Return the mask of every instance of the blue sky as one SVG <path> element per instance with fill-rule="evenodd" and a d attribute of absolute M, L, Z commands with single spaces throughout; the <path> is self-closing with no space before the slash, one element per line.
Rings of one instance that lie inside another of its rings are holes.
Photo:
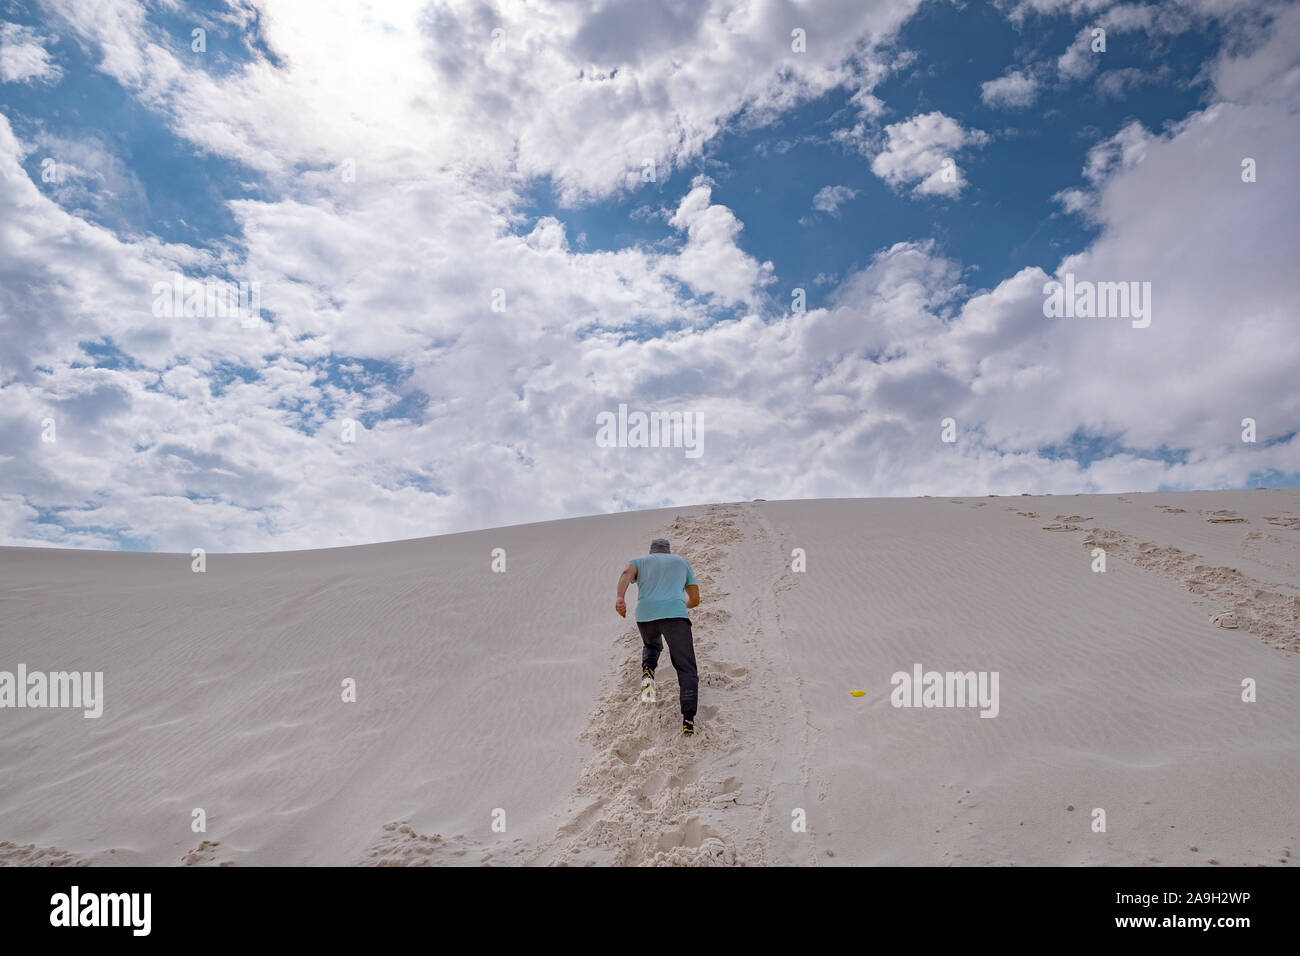
<path fill-rule="evenodd" d="M 1298 483 L 1295 305 L 1296 189 L 1285 172 L 1300 141 L 1293 70 L 1300 24 L 1293 4 L 1243 3 L 1224 18 L 1212 0 L 1147 5 L 1091 0 L 765 4 L 596 1 L 560 4 L 401 3 L 348 13 L 253 1 L 164 6 L 109 0 L 95 16 L 69 0 L 0 5 L 0 247 L 0 539 L 7 543 L 148 550 L 261 550 L 349 544 L 613 510 L 742 498 L 1150 490 Z M 1042 314 L 1044 283 L 1066 270 L 1097 282 L 1151 282 L 1154 321 L 1140 330 L 1121 317 L 1053 321 Z M 689 461 L 671 449 L 598 448 L 594 416 L 619 405 L 702 415 L 709 452 Z M 258 322 L 154 314 L 152 288 L 180 273 L 193 283 L 259 283 Z M 955 449 L 938 438 L 946 417 L 959 426 Z M 1240 162 L 1256 158 L 1260 179 L 1243 183 Z M 1242 441 L 1244 418 L 1257 421 L 1256 441 Z M 206 50 L 191 49 L 194 28 L 206 29 Z"/>

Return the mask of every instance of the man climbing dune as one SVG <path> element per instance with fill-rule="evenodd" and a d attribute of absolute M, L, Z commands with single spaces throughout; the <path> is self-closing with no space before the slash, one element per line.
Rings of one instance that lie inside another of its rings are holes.
<path fill-rule="evenodd" d="M 653 699 L 654 673 L 665 639 L 668 645 L 670 660 L 677 674 L 684 735 L 693 735 L 698 695 L 698 678 L 691 625 L 687 610 L 700 604 L 699 590 L 690 564 L 679 556 L 671 554 L 669 541 L 661 538 L 651 542 L 648 555 L 630 560 L 618 580 L 615 609 L 620 616 L 626 616 L 625 594 L 630 583 L 635 581 L 639 589 L 635 620 L 643 640 L 643 699 Z"/>

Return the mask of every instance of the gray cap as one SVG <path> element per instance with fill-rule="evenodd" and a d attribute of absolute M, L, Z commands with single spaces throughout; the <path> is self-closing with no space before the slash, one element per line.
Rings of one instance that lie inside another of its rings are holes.
<path fill-rule="evenodd" d="M 658 553 L 670 553 L 670 543 L 667 539 L 661 538 L 653 540 L 650 545 L 649 553 L 653 554 Z"/>

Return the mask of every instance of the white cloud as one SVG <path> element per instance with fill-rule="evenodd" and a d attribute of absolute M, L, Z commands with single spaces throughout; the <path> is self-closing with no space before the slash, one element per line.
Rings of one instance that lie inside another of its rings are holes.
<path fill-rule="evenodd" d="M 1053 200 L 1059 203 L 1066 213 L 1085 213 L 1088 209 L 1093 195 L 1084 189 L 1071 187 L 1059 191 L 1053 195 Z"/>
<path fill-rule="evenodd" d="M 708 295 L 724 307 L 752 303 L 761 287 L 771 282 L 774 269 L 772 262 L 759 263 L 739 248 L 737 240 L 743 226 L 728 208 L 711 202 L 711 184 L 705 177 L 697 177 L 690 192 L 684 197 L 668 224 L 687 233 L 687 241 L 676 257 L 663 263 L 664 271 L 685 281 L 696 295 Z"/>
<path fill-rule="evenodd" d="M 1300 10 L 1291 5 L 1277 12 L 1276 19 L 1263 23 L 1247 21 L 1248 43 L 1235 42 L 1229 48 L 1247 45 L 1254 48 L 1251 53 L 1244 55 L 1222 55 L 1211 67 L 1216 98 L 1231 103 L 1258 103 L 1273 106 L 1284 106 L 1295 103 L 1300 75 Z"/>
<path fill-rule="evenodd" d="M 1017 70 L 1008 73 L 1002 77 L 981 84 L 981 98 L 986 105 L 997 108 L 1023 108 L 1032 104 L 1037 94 L 1038 84 L 1035 78 L 1026 72 Z"/>
<path fill-rule="evenodd" d="M 42 185 L 65 209 L 113 226 L 121 226 L 136 214 L 148 211 L 148 202 L 145 187 L 136 174 L 114 153 L 106 142 L 94 135 L 79 139 L 57 136 L 43 129 L 37 132 L 31 145 L 35 154 L 41 158 Z"/>
<path fill-rule="evenodd" d="M 858 190 L 842 185 L 829 185 L 822 188 L 814 195 L 812 205 L 814 210 L 825 212 L 831 215 L 837 215 L 839 207 L 844 203 L 858 195 Z"/>
<path fill-rule="evenodd" d="M 1169 73 L 1166 66 L 1155 70 L 1145 71 L 1135 68 L 1127 68 L 1108 70 L 1100 74 L 1093 85 L 1102 99 L 1122 99 L 1137 87 L 1162 80 Z"/>
<path fill-rule="evenodd" d="M 1091 26 L 1079 31 L 1074 41 L 1056 61 L 1060 79 L 1067 82 L 1085 78 L 1092 75 L 1099 67 L 1100 58 L 1105 56 L 1105 52 L 1093 52 L 1094 37 Z"/>
<path fill-rule="evenodd" d="M 872 160 L 871 169 L 875 174 L 896 188 L 915 183 L 913 195 L 929 195 L 958 196 L 966 184 L 964 173 L 956 164 L 955 155 L 964 148 L 983 145 L 989 141 L 988 135 L 980 130 L 965 129 L 955 120 L 938 111 L 933 111 L 884 127 L 885 144 Z"/>
<path fill-rule="evenodd" d="M 0 82 L 31 82 L 37 80 L 54 83 L 62 76 L 61 71 L 42 44 L 49 41 L 30 28 L 7 22 L 0 22 Z"/>
<path fill-rule="evenodd" d="M 859 114 L 864 118 L 874 120 L 883 115 L 886 109 L 884 102 L 871 91 L 871 86 L 883 77 L 883 71 L 877 73 L 870 82 L 870 85 L 864 85 L 855 91 L 848 102 L 858 110 Z M 896 63 L 891 68 L 899 68 Z"/>
<path fill-rule="evenodd" d="M 1151 139 L 1150 135 L 1138 121 L 1131 121 L 1112 136 L 1096 144 L 1089 150 L 1083 172 L 1086 178 L 1096 186 L 1117 169 L 1130 169 L 1142 159 Z"/>

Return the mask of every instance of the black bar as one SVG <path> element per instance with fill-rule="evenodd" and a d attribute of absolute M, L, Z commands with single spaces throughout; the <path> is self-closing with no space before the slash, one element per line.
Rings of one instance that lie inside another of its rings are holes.
<path fill-rule="evenodd" d="M 656 936 L 645 924 L 647 907 L 664 915 L 683 904 L 698 923 L 700 946 L 773 931 L 783 922 L 796 929 L 847 932 L 846 944 L 875 945 L 884 938 L 1013 942 L 1044 939 L 1121 940 L 1149 943 L 1195 938 L 1230 944 L 1263 933 L 1273 937 L 1294 927 L 1295 876 L 1279 868 L 1039 869 L 828 868 L 815 871 L 774 868 L 731 872 L 567 869 L 543 874 L 531 869 L 451 868 L 442 871 L 354 868 L 0 868 L 0 928 L 6 940 L 35 939 L 135 945 L 283 941 L 298 945 L 319 942 L 335 946 L 352 939 L 374 947 L 412 932 L 434 947 L 452 943 L 466 928 L 480 944 L 519 935 L 564 944 L 638 946 Z M 132 926 L 51 926 L 55 894 L 69 895 L 75 885 L 82 905 L 89 894 L 149 893 L 149 934 L 136 937 Z M 1247 920 L 1249 925 L 1192 927 L 1177 920 Z M 1118 919 L 1154 919 L 1154 925 L 1117 925 Z M 603 925 L 611 926 L 614 937 L 590 935 Z"/>

